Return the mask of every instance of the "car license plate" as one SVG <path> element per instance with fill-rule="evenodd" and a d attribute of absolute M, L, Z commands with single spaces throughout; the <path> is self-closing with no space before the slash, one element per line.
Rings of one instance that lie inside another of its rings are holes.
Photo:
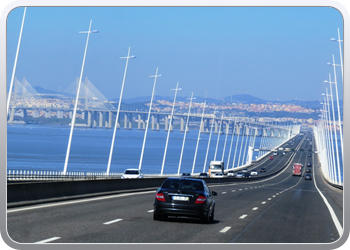
<path fill-rule="evenodd" d="M 173 196 L 172 198 L 173 200 L 182 201 L 188 201 L 189 199 L 189 197 L 185 196 Z"/>

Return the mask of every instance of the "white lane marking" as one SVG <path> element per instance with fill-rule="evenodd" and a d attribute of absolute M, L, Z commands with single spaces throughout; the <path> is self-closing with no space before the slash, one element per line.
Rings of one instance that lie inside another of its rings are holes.
<path fill-rule="evenodd" d="M 271 198 L 268 198 L 268 200 L 271 200 Z"/>
<path fill-rule="evenodd" d="M 237 190 L 232 190 L 232 192 L 235 192 Z"/>
<path fill-rule="evenodd" d="M 80 203 L 85 202 L 101 200 L 108 199 L 123 197 L 127 196 L 131 196 L 141 194 L 154 193 L 157 191 L 153 190 L 155 191 L 150 191 L 140 192 L 130 193 L 114 195 L 99 197 L 85 199 L 72 201 L 62 202 L 51 204 L 41 205 L 28 207 L 16 209 L 13 209 L 7 210 L 7 213 L 16 212 L 22 211 L 29 210 L 44 208 L 49 207 L 60 206 L 64 205 Z"/>
<path fill-rule="evenodd" d="M 259 207 L 255 207 L 251 210 L 257 210 L 258 208 Z"/>
<path fill-rule="evenodd" d="M 150 213 L 154 212 L 154 210 L 148 210 L 150 211 L 146 211 Z"/>
<path fill-rule="evenodd" d="M 265 200 L 264 202 L 260 203 L 262 204 L 266 204 Z"/>
<path fill-rule="evenodd" d="M 113 220 L 108 222 L 102 223 L 105 225 L 107 225 L 121 221 L 123 220 L 121 219 L 115 219 L 117 220 Z"/>
<path fill-rule="evenodd" d="M 320 195 L 329 211 L 332 219 L 337 230 L 340 238 L 341 236 L 342 238 L 343 230 L 343 229 L 333 209 L 326 198 L 325 197 L 321 192 L 318 187 L 316 183 L 315 178 L 313 178 L 314 180 L 314 184 Z"/>
<path fill-rule="evenodd" d="M 245 215 L 240 216 L 239 219 L 243 219 L 249 215 L 243 214 Z"/>
<path fill-rule="evenodd" d="M 220 232 L 221 233 L 225 233 L 232 227 L 227 227 L 223 228 Z"/>
<path fill-rule="evenodd" d="M 222 192 L 222 194 L 226 194 L 228 192 Z"/>
<path fill-rule="evenodd" d="M 54 241 L 59 239 L 62 237 L 54 237 L 44 240 L 36 242 L 34 242 L 35 244 L 46 243 Z"/>
<path fill-rule="evenodd" d="M 239 189 L 240 192 L 242 189 Z"/>

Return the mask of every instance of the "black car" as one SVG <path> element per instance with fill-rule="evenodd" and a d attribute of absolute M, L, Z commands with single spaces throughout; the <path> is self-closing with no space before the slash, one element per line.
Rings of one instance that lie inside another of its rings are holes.
<path fill-rule="evenodd" d="M 182 177 L 191 177 L 191 173 L 182 173 Z"/>
<path fill-rule="evenodd" d="M 305 180 L 312 180 L 312 176 L 310 174 L 306 174 L 305 176 Z"/>
<path fill-rule="evenodd" d="M 311 173 L 311 169 L 306 169 L 306 173 Z"/>
<path fill-rule="evenodd" d="M 262 168 L 261 167 L 260 172 L 266 172 L 266 168 Z"/>
<path fill-rule="evenodd" d="M 160 220 L 164 219 L 168 216 L 175 216 L 196 217 L 207 223 L 214 220 L 215 200 L 212 198 L 218 194 L 212 190 L 212 193 L 203 179 L 181 178 L 167 178 L 163 183 L 160 188 L 157 189 L 154 205 L 153 220 Z"/>
<path fill-rule="evenodd" d="M 312 167 L 312 164 L 311 163 L 307 163 L 307 167 Z"/>

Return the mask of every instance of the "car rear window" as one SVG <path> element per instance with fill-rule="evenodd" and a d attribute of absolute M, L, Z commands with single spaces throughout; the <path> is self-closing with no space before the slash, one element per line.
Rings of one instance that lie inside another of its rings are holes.
<path fill-rule="evenodd" d="M 182 190 L 186 190 L 203 191 L 204 190 L 202 182 L 197 181 L 183 180 L 173 180 L 169 179 L 165 181 L 162 187 L 162 188 L 173 189 Z"/>
<path fill-rule="evenodd" d="M 136 174 L 134 175 L 139 174 L 139 171 L 137 170 L 126 170 L 124 174 Z"/>

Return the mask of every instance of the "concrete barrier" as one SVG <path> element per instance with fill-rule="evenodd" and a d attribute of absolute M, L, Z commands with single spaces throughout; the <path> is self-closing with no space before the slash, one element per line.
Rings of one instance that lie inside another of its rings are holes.
<path fill-rule="evenodd" d="M 19 183 L 21 182 L 11 183 L 7 183 L 7 207 L 11 207 L 35 204 L 62 200 L 73 199 L 110 194 L 123 192 L 138 191 L 141 189 L 154 190 L 160 186 L 166 178 L 143 178 L 141 179 L 118 179 L 96 180 L 68 181 L 35 182 Z"/>

